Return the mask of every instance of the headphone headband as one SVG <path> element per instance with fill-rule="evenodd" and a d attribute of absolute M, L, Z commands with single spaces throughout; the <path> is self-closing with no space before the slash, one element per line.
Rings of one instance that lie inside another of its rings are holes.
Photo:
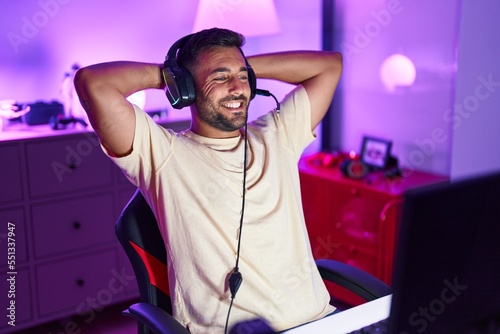
<path fill-rule="evenodd" d="M 166 56 L 164 63 L 164 69 L 163 74 L 166 85 L 165 86 L 165 93 L 172 107 L 176 109 L 181 109 L 192 104 L 196 98 L 196 94 L 194 80 L 190 72 L 184 67 L 178 65 L 177 58 L 177 51 L 195 34 L 189 34 L 176 41 L 170 48 Z M 247 60 L 241 48 L 238 48 L 244 58 L 248 73 L 248 79 L 251 91 L 250 100 L 254 98 L 256 94 L 256 77 L 254 72 Z"/>
<path fill-rule="evenodd" d="M 167 53 L 165 61 L 172 59 L 178 60 L 177 59 L 177 52 L 187 41 L 190 37 L 194 35 L 195 34 L 189 34 L 179 39 L 173 44 L 172 45 Z"/>

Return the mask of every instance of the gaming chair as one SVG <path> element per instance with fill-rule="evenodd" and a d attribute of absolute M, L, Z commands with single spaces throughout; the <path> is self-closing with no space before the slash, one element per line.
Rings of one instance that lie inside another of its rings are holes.
<path fill-rule="evenodd" d="M 172 309 L 169 295 L 168 284 L 166 252 L 163 240 L 158 227 L 156 219 L 153 213 L 141 192 L 137 190 L 123 210 L 115 226 L 116 234 L 128 257 L 135 273 L 140 295 L 140 302 L 132 305 L 123 313 L 134 318 L 138 321 L 138 334 L 156 333 L 163 334 L 171 333 L 180 334 L 189 334 L 188 330 L 171 316 Z M 359 269 L 340 262 L 328 259 L 316 260 L 322 278 L 339 285 L 353 292 L 364 299 L 370 301 L 392 293 L 392 289 L 383 282 L 371 275 Z"/>

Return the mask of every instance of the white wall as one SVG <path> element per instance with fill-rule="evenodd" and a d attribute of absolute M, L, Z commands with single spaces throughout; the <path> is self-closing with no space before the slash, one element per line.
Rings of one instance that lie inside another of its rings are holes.
<path fill-rule="evenodd" d="M 337 131 L 342 131 L 341 148 L 345 151 L 360 151 L 363 136 L 373 136 L 392 141 L 394 154 L 405 168 L 429 171 L 448 176 L 450 168 L 451 125 L 443 120 L 443 115 L 451 109 L 454 93 L 454 83 L 456 67 L 456 47 L 459 5 L 458 0 L 361 0 L 357 1 L 345 0 L 338 0 L 337 16 L 343 38 L 339 46 L 344 54 L 342 123 L 333 125 Z M 391 92 L 384 87 L 379 74 L 380 67 L 385 58 L 395 53 L 401 53 L 412 59 L 416 68 L 416 81 L 412 87 Z"/>
<path fill-rule="evenodd" d="M 455 102 L 455 112 L 453 126 L 453 143 L 451 153 L 452 164 L 451 173 L 451 178 L 461 178 L 500 170 L 500 37 L 500 0 L 462 0 L 460 27 L 460 35 L 458 53 L 458 67 Z"/>

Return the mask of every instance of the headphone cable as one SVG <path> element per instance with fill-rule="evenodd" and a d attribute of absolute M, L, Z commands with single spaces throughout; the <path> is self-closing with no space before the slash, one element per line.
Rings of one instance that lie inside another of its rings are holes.
<path fill-rule="evenodd" d="M 244 148 L 243 171 L 242 203 L 240 221 L 239 225 L 237 249 L 235 266 L 228 280 L 231 294 L 231 299 L 226 319 L 224 333 L 227 334 L 229 318 L 235 296 L 243 280 L 241 273 L 239 271 L 239 264 L 241 240 L 243 223 L 245 205 L 246 189 L 247 163 L 248 137 L 248 112 L 247 114 L 244 129 Z M 276 101 L 276 112 L 280 113 L 280 104 L 275 96 L 267 90 L 256 89 L 256 95 L 271 97 Z"/>
<path fill-rule="evenodd" d="M 227 333 L 230 314 L 235 296 L 243 280 L 241 273 L 240 274 L 238 264 L 239 266 L 240 251 L 242 231 L 245 205 L 246 189 L 247 160 L 248 138 L 248 129 L 247 122 L 246 120 L 244 130 L 244 148 L 243 171 L 242 203 L 241 212 L 238 235 L 237 251 L 236 256 L 236 261 L 235 266 L 228 280 L 231 293 L 231 299 L 226 320 L 225 328 L 224 333 Z"/>
<path fill-rule="evenodd" d="M 256 95 L 266 96 L 267 97 L 271 97 L 275 100 L 276 104 L 276 112 L 279 113 L 280 113 L 280 104 L 276 97 L 270 91 L 261 89 L 256 89 Z"/>

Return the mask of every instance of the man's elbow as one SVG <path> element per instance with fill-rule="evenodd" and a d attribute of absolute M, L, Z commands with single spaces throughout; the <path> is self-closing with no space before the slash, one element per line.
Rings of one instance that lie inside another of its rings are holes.
<path fill-rule="evenodd" d="M 328 52 L 327 60 L 325 67 L 322 72 L 329 82 L 339 82 L 343 69 L 343 58 L 341 53 L 337 52 Z"/>
<path fill-rule="evenodd" d="M 76 92 L 78 96 L 81 101 L 88 101 L 93 100 L 99 95 L 103 94 L 106 85 L 100 80 L 100 76 L 95 73 L 97 72 L 91 68 L 93 67 L 85 67 L 79 69 L 76 73 L 74 79 L 74 85 Z M 87 108 L 84 107 L 88 113 Z"/>
<path fill-rule="evenodd" d="M 87 88 L 88 88 L 91 82 L 91 72 L 90 74 L 88 68 L 84 67 L 85 68 L 80 68 L 76 73 L 74 79 L 74 86 L 79 96 L 81 92 L 82 92 Z"/>
<path fill-rule="evenodd" d="M 103 94 L 105 85 L 99 81 L 99 77 L 94 73 L 93 69 L 88 67 L 84 67 L 79 69 L 76 73 L 73 81 L 76 92 L 82 106 L 89 116 L 90 117 L 90 113 L 96 111 L 90 106 L 94 105 L 99 96 Z"/>
<path fill-rule="evenodd" d="M 341 53 L 339 52 L 331 52 L 330 55 L 331 59 L 330 63 L 332 68 L 332 71 L 340 73 L 341 71 L 342 73 L 343 63 L 343 57 Z"/>

